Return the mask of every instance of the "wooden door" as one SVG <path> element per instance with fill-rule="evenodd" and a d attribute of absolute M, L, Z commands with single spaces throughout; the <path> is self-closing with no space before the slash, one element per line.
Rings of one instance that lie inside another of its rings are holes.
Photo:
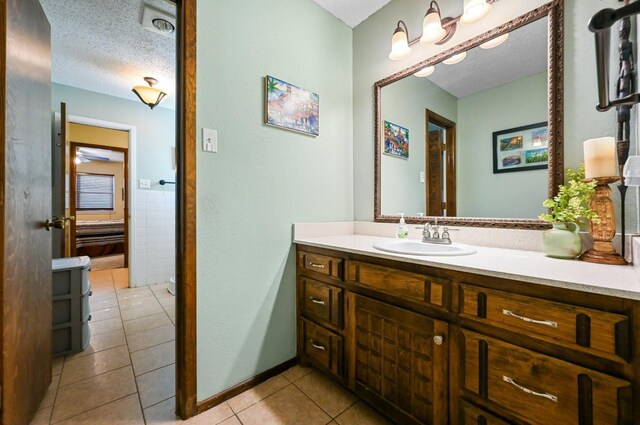
<path fill-rule="evenodd" d="M 27 425 L 38 407 L 51 381 L 51 256 L 52 246 L 51 233 L 44 229 L 44 221 L 51 216 L 51 70 L 50 27 L 38 0 L 7 0 L 0 2 L 0 25 L 4 38 L 0 43 L 1 55 L 0 104 L 3 112 L 0 116 L 4 139 L 0 147 L 0 190 L 2 194 L 0 230 L 2 311 L 0 315 L 2 330 L 0 337 L 2 347 L 1 362 L 1 416 L 3 425 Z"/>
<path fill-rule="evenodd" d="M 364 398 L 377 405 L 400 423 L 415 423 L 435 425 L 446 424 L 448 420 L 447 398 L 448 394 L 448 324 L 434 319 L 364 297 L 351 294 L 349 302 L 352 337 L 350 343 L 350 386 Z"/>
<path fill-rule="evenodd" d="M 443 195 L 442 184 L 443 180 L 442 157 L 442 132 L 439 130 L 428 132 L 427 150 L 427 182 L 426 186 L 427 190 L 427 216 L 443 216 Z"/>

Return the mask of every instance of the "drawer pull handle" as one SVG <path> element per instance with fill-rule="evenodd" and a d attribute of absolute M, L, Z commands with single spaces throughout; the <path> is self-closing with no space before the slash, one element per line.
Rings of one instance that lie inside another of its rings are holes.
<path fill-rule="evenodd" d="M 325 265 L 323 264 L 319 264 L 311 262 L 309 262 L 309 264 L 310 266 L 315 268 L 324 269 L 325 267 Z"/>
<path fill-rule="evenodd" d="M 314 297 L 310 296 L 310 299 L 313 303 L 321 305 L 325 305 L 325 301 L 316 299 Z"/>
<path fill-rule="evenodd" d="M 553 321 L 543 320 L 537 320 L 533 319 L 523 316 L 518 315 L 509 310 L 503 309 L 502 312 L 504 315 L 513 317 L 519 319 L 528 323 L 538 324 L 556 328 L 558 327 L 558 323 Z"/>
<path fill-rule="evenodd" d="M 310 340 L 311 345 L 315 348 L 319 350 L 325 351 L 325 347 L 321 345 L 317 344 L 316 343 L 314 340 Z"/>
<path fill-rule="evenodd" d="M 545 398 L 554 402 L 558 402 L 558 397 L 548 393 L 540 393 L 524 387 L 518 384 L 511 378 L 503 375 L 503 381 L 504 381 L 514 386 L 523 392 L 535 396 Z"/>

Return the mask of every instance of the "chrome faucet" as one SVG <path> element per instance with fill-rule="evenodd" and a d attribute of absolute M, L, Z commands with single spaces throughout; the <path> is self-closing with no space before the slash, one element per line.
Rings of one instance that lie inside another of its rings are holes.
<path fill-rule="evenodd" d="M 441 236 L 439 232 L 439 227 L 437 223 L 437 217 L 433 226 L 429 222 L 425 223 L 423 227 L 415 227 L 418 229 L 422 229 L 422 243 L 448 244 L 452 244 L 452 241 L 451 241 L 448 227 L 444 227 Z M 450 230 L 456 230 L 455 228 Z"/>

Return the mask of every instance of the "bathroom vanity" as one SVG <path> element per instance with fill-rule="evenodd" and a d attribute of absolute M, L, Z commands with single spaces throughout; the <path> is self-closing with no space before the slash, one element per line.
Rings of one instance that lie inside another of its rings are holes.
<path fill-rule="evenodd" d="M 297 238 L 297 350 L 300 363 L 315 365 L 399 424 L 640 424 L 640 302 L 640 283 L 632 268 L 587 264 L 576 261 L 553 260 L 533 252 L 478 247 L 478 254 L 452 259 L 396 255 L 377 251 L 371 247 L 382 238 L 361 235 Z M 504 267 L 518 269 L 520 264 L 528 264 L 521 275 L 506 272 Z M 575 276 L 569 279 L 562 277 L 563 272 Z M 493 262 L 512 266 L 490 266 Z"/>

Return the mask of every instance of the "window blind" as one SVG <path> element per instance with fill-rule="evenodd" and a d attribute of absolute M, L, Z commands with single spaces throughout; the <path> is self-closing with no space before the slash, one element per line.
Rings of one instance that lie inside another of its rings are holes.
<path fill-rule="evenodd" d="M 113 175 L 82 173 L 78 173 L 76 177 L 76 210 L 115 210 L 115 198 L 114 193 L 115 187 Z"/>

